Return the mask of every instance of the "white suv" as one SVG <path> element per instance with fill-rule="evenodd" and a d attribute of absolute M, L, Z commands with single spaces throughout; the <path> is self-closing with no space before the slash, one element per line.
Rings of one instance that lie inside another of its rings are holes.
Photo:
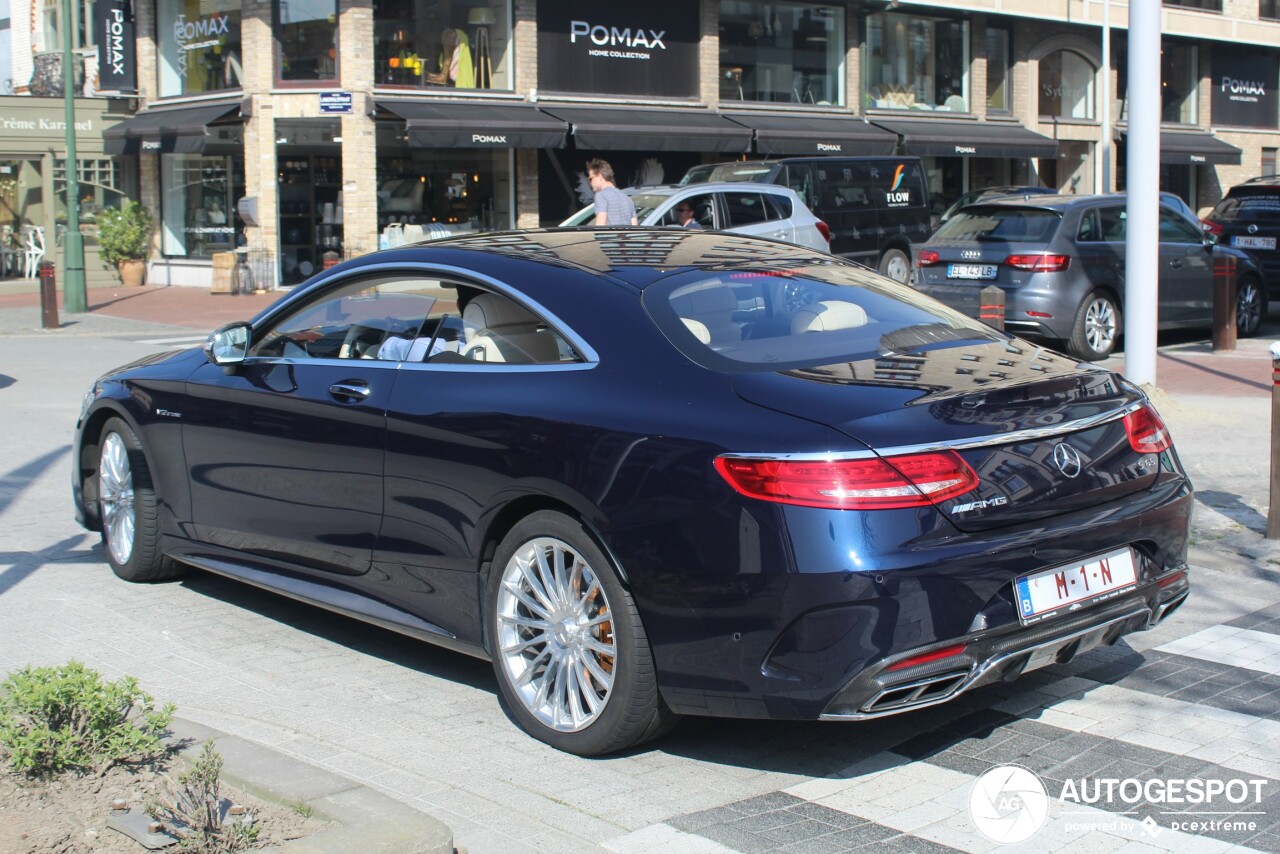
<path fill-rule="evenodd" d="M 687 203 L 693 207 L 696 218 L 703 227 L 776 239 L 823 251 L 829 251 L 829 231 L 825 223 L 814 215 L 793 190 L 785 187 L 744 182 L 740 183 L 704 183 L 687 186 L 653 186 L 624 189 L 635 204 L 639 225 L 680 227 L 675 211 L 678 204 Z M 595 217 L 594 205 L 589 205 L 561 223 L 562 227 L 590 225 Z"/>

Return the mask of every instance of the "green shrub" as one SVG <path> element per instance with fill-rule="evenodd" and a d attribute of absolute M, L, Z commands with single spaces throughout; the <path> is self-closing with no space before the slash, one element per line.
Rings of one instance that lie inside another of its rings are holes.
<path fill-rule="evenodd" d="M 112 265 L 129 260 L 145 260 L 150 254 L 152 238 L 153 222 L 150 212 L 137 201 L 128 201 L 122 208 L 105 210 L 98 215 L 98 241 L 102 258 Z"/>
<path fill-rule="evenodd" d="M 140 690 L 133 676 L 106 683 L 99 673 L 74 660 L 58 667 L 25 668 L 9 675 L 0 686 L 0 747 L 7 751 L 12 769 L 41 777 L 73 769 L 103 773 L 114 765 L 157 758 L 165 752 L 160 738 L 173 718 L 174 706 L 170 703 L 156 710 L 152 697 Z"/>
<path fill-rule="evenodd" d="M 177 788 L 171 787 L 171 804 L 147 806 L 149 814 L 166 825 L 167 829 L 180 839 L 180 849 L 207 854 L 229 854 L 247 849 L 256 842 L 260 827 L 251 815 L 224 817 L 224 805 L 220 790 L 220 774 L 224 759 L 215 751 L 213 740 L 204 742 L 201 753 L 191 769 L 179 776 Z"/>

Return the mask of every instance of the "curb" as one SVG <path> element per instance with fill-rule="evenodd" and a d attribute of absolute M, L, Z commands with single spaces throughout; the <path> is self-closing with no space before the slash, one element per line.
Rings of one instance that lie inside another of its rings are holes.
<path fill-rule="evenodd" d="M 224 761 L 222 776 L 227 782 L 265 800 L 285 805 L 307 804 L 321 817 L 337 822 L 339 827 L 268 850 L 288 854 L 454 854 L 453 834 L 448 826 L 431 816 L 351 780 L 283 754 L 268 747 L 188 720 L 174 718 L 169 728 L 172 734 L 170 743 L 190 739 L 184 754 L 211 739 Z"/>

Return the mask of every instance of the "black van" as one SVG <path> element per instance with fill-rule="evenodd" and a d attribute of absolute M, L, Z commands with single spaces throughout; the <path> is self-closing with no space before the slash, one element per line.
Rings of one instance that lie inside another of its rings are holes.
<path fill-rule="evenodd" d="M 903 283 L 909 280 L 913 244 L 923 243 L 931 234 L 931 212 L 923 163 L 916 157 L 791 157 L 767 161 L 743 161 L 691 167 L 680 183 L 687 184 L 714 181 L 749 181 L 780 184 L 791 188 L 831 230 L 831 252 L 857 260 Z"/>

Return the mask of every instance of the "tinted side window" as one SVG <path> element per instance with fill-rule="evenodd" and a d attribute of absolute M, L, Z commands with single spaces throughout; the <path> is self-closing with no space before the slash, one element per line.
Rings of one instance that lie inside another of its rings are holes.
<path fill-rule="evenodd" d="M 762 194 L 757 192 L 727 192 L 723 194 L 728 215 L 729 227 L 743 226 L 765 222 L 772 218 L 770 209 L 766 207 Z"/>
<path fill-rule="evenodd" d="M 1078 229 L 1076 238 L 1077 242 L 1097 242 L 1102 240 L 1102 233 L 1097 210 L 1090 210 L 1085 212 L 1081 219 Z"/>
<path fill-rule="evenodd" d="M 1127 234 L 1127 215 L 1125 209 L 1119 206 L 1115 206 L 1102 209 L 1098 211 L 1101 230 L 1101 239 L 1110 242 L 1125 241 Z"/>
<path fill-rule="evenodd" d="M 829 210 L 842 211 L 874 210 L 872 169 L 868 164 L 856 163 L 855 164 L 815 167 L 820 185 L 822 207 Z"/>
<path fill-rule="evenodd" d="M 812 170 L 808 165 L 800 164 L 790 164 L 785 167 L 783 184 L 797 193 L 801 200 L 810 208 L 814 207 L 815 203 L 812 185 Z"/>
<path fill-rule="evenodd" d="M 1181 216 L 1172 211 L 1161 209 L 1159 220 L 1159 240 L 1163 243 L 1202 245 L 1203 241 L 1203 232 L 1199 229 L 1194 227 Z"/>
<path fill-rule="evenodd" d="M 764 193 L 762 196 L 769 212 L 768 219 L 773 220 L 786 219 L 791 217 L 793 212 L 793 207 L 791 199 L 789 197 L 773 193 Z"/>

